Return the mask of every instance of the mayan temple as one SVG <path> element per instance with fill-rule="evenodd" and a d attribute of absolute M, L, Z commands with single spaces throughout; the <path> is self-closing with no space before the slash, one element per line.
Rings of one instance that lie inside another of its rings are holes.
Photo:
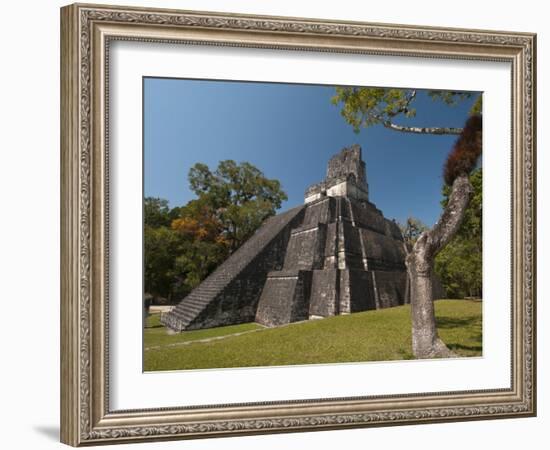
<path fill-rule="evenodd" d="M 267 326 L 276 326 L 292 322 L 401 305 L 407 301 L 407 278 L 404 260 L 405 255 L 402 235 L 396 223 L 385 218 L 380 210 L 370 201 L 365 167 L 359 145 L 354 145 L 341 151 L 330 159 L 325 180 L 306 189 L 304 204 L 266 220 L 253 236 L 235 252 L 170 312 L 162 316 L 161 322 L 174 331 L 206 328 L 254 321 Z"/>

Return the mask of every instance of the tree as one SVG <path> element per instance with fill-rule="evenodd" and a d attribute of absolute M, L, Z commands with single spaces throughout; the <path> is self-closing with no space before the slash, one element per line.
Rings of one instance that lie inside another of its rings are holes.
<path fill-rule="evenodd" d="M 266 178 L 260 170 L 248 162 L 238 164 L 232 160 L 220 161 L 216 171 L 211 171 L 206 164 L 197 163 L 190 169 L 188 177 L 191 189 L 195 192 L 201 202 L 209 207 L 215 216 L 221 228 L 221 233 L 228 244 L 231 253 L 252 235 L 265 219 L 274 214 L 287 197 L 278 180 Z"/>
<path fill-rule="evenodd" d="M 455 237 L 437 256 L 435 262 L 435 271 L 440 279 L 448 298 L 480 297 L 482 290 L 482 253 L 478 250 L 476 241 Z"/>
<path fill-rule="evenodd" d="M 174 214 L 169 207 L 168 201 L 160 198 L 146 197 L 144 201 L 144 290 L 155 299 L 164 298 L 170 298 L 173 292 L 175 276 L 175 261 L 180 248 L 180 240 L 177 234 L 169 228 Z"/>
<path fill-rule="evenodd" d="M 465 214 L 473 189 L 468 176 L 475 167 L 481 151 L 481 117 L 477 112 L 481 111 L 481 96 L 478 96 L 472 109 L 472 114 L 463 128 L 447 127 L 414 127 L 396 124 L 395 117 L 414 117 L 416 111 L 413 106 L 417 90 L 377 88 L 342 87 L 336 89 L 336 95 L 331 99 L 334 105 L 343 104 L 341 114 L 354 128 L 357 133 L 362 126 L 367 127 L 379 124 L 394 131 L 427 134 L 455 134 L 460 135 L 445 164 L 444 177 L 446 184 L 450 187 L 448 200 L 440 218 L 433 228 L 422 233 L 407 254 L 406 263 L 411 289 L 412 338 L 413 354 L 418 358 L 454 356 L 438 336 L 435 319 L 432 288 L 433 274 L 435 257 L 449 242 L 459 229 Z M 430 91 L 429 96 L 451 106 L 473 94 L 450 91 Z"/>
<path fill-rule="evenodd" d="M 154 227 L 147 224 L 144 227 L 144 290 L 155 298 L 166 298 L 170 299 L 176 275 L 175 266 L 175 261 L 180 251 L 181 242 L 177 234 L 169 228 L 164 226 Z"/>
<path fill-rule="evenodd" d="M 182 247 L 182 251 L 177 257 L 175 261 L 175 269 L 177 274 L 184 274 L 181 285 L 177 285 L 180 296 L 185 295 L 200 284 L 227 256 L 226 248 L 213 242 L 198 240 L 200 241 L 185 241 Z"/>
<path fill-rule="evenodd" d="M 450 186 L 449 197 L 439 221 L 432 228 L 421 235 L 406 258 L 406 264 L 411 286 L 411 303 L 413 352 L 417 358 L 426 358 L 448 356 L 454 355 L 438 336 L 435 319 L 432 288 L 434 262 L 437 255 L 450 241 L 460 228 L 464 216 L 473 191 L 469 178 L 469 173 L 474 169 L 481 151 L 482 139 L 481 117 L 476 115 L 469 118 L 463 131 L 459 137 L 445 164 L 444 177 L 446 184 Z"/>
<path fill-rule="evenodd" d="M 482 293 L 482 169 L 478 168 L 473 171 L 469 178 L 473 189 L 473 194 L 464 215 L 461 227 L 451 241 L 437 256 L 435 262 L 435 271 L 440 278 L 448 296 L 452 298 L 481 297 Z M 442 207 L 446 207 L 451 189 L 446 184 L 443 189 Z"/>
<path fill-rule="evenodd" d="M 180 298 L 186 295 L 202 281 L 255 231 L 268 216 L 273 215 L 287 197 L 277 180 L 270 180 L 258 169 L 248 162 L 239 164 L 230 160 L 220 162 L 216 170 L 212 171 L 204 164 L 198 163 L 189 170 L 188 180 L 197 197 L 183 206 L 170 209 L 168 201 L 160 198 L 147 197 L 144 202 L 145 290 L 155 298 Z"/>
<path fill-rule="evenodd" d="M 177 273 L 185 274 L 183 278 L 186 293 L 194 288 L 226 258 L 229 252 L 229 243 L 223 235 L 223 227 L 216 214 L 216 210 L 210 205 L 209 198 L 203 196 L 198 199 L 192 200 L 183 207 L 179 208 L 179 217 L 172 221 L 171 228 L 182 238 L 182 248 L 175 262 Z"/>
<path fill-rule="evenodd" d="M 399 224 L 399 226 L 406 244 L 410 250 L 415 243 L 424 231 L 428 230 L 428 227 L 422 221 L 418 219 L 410 216 L 407 220 L 406 224 Z"/>
<path fill-rule="evenodd" d="M 170 214 L 170 209 L 167 200 L 159 198 L 149 197 L 144 198 L 144 224 L 154 228 L 162 226 L 169 226 L 171 221 Z"/>
<path fill-rule="evenodd" d="M 411 118 L 416 116 L 416 110 L 414 105 L 418 92 L 414 89 L 373 88 L 358 87 L 336 87 L 336 94 L 331 100 L 334 105 L 342 104 L 341 114 L 357 133 L 362 127 L 366 128 L 378 124 L 395 131 L 422 134 L 451 134 L 458 135 L 462 132 L 462 128 L 456 127 L 421 127 L 398 124 L 395 119 L 400 118 Z M 441 101 L 449 106 L 453 106 L 466 99 L 471 97 L 475 94 L 467 92 L 443 91 L 430 90 L 427 94 L 434 100 Z M 479 114 L 481 97 L 479 95 L 472 109 L 472 113 Z"/>

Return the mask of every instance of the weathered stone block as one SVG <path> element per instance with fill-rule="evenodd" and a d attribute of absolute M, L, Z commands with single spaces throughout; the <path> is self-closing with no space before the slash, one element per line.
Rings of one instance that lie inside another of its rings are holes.
<path fill-rule="evenodd" d="M 310 303 L 309 312 L 309 316 L 325 317 L 339 314 L 340 275 L 338 269 L 326 269 L 322 270 L 317 270 L 313 271 Z"/>
<path fill-rule="evenodd" d="M 315 202 L 324 197 L 348 197 L 368 202 L 368 184 L 366 178 L 366 173 L 365 164 L 362 160 L 361 155 L 361 146 L 354 145 L 343 149 L 329 160 L 327 168 L 327 175 L 325 180 L 310 186 L 306 191 L 305 196 L 305 204 Z"/>
<path fill-rule="evenodd" d="M 377 233 L 365 228 L 360 229 L 362 241 L 364 246 L 367 259 L 367 266 L 369 270 L 405 270 L 404 260 L 405 258 L 405 252 L 403 242 L 394 239 L 384 234 Z"/>
<path fill-rule="evenodd" d="M 270 327 L 308 319 L 312 271 L 298 271 L 283 271 L 271 272 L 266 281 L 259 301 L 255 319 L 257 323 Z"/>
<path fill-rule="evenodd" d="M 326 224 L 335 221 L 335 199 L 330 197 L 326 197 L 321 200 L 312 204 L 308 205 L 308 206 L 305 212 L 304 223 L 303 221 L 304 226 L 313 225 L 317 225 L 318 223 L 322 223 Z"/>
<path fill-rule="evenodd" d="M 304 227 L 295 228 L 292 232 L 290 238 L 286 251 L 285 261 L 283 266 L 285 270 L 299 269 L 306 270 L 318 269 L 323 266 L 324 258 L 324 249 L 326 237 L 326 224 L 320 223 L 314 226 L 309 225 Z"/>
<path fill-rule="evenodd" d="M 367 186 L 366 175 L 366 170 L 364 161 L 362 161 L 361 148 L 359 145 L 352 145 L 351 147 L 343 149 L 329 160 L 327 168 L 326 181 L 338 180 L 342 178 L 347 179 L 351 179 L 359 185 L 366 187 Z"/>
<path fill-rule="evenodd" d="M 350 216 L 353 215 L 354 222 L 356 226 L 374 231 L 378 233 L 385 234 L 386 232 L 386 221 L 381 212 L 371 202 L 359 202 L 349 198 L 349 203 L 351 206 L 351 212 Z"/>
<path fill-rule="evenodd" d="M 376 309 L 398 306 L 405 304 L 406 294 L 407 275 L 406 272 L 400 271 L 373 271 L 373 275 Z"/>
<path fill-rule="evenodd" d="M 346 271 L 342 271 L 342 277 L 347 281 L 345 282 L 349 287 L 350 296 L 349 303 L 349 312 L 351 313 L 369 310 L 376 309 L 375 293 L 373 279 L 373 272 L 361 270 L 350 270 Z"/>
<path fill-rule="evenodd" d="M 334 268 L 338 268 L 338 223 L 334 222 L 327 225 L 326 236 L 326 240 L 324 254 L 324 268 L 327 269 Z"/>
<path fill-rule="evenodd" d="M 339 232 L 341 233 L 339 243 L 339 252 L 340 258 L 339 269 L 347 269 L 351 268 L 364 269 L 363 258 L 362 245 L 359 232 L 361 231 L 350 222 L 346 221 L 339 222 Z"/>

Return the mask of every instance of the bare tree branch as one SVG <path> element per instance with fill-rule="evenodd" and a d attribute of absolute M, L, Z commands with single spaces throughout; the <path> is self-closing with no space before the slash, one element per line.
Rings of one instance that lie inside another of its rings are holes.
<path fill-rule="evenodd" d="M 385 120 L 382 123 L 384 127 L 391 129 L 395 131 L 403 132 L 420 134 L 449 135 L 460 135 L 464 128 L 444 127 L 423 127 L 405 126 L 399 125 L 389 121 Z"/>
<path fill-rule="evenodd" d="M 405 104 L 400 110 L 401 112 L 406 113 L 412 101 L 415 99 L 417 91 L 416 90 L 412 90 L 409 95 Z"/>
<path fill-rule="evenodd" d="M 467 174 L 463 174 L 458 176 L 453 183 L 448 203 L 443 212 L 439 220 L 432 229 L 427 232 L 427 249 L 433 259 L 439 252 L 452 238 L 458 230 L 461 224 L 473 190 Z"/>

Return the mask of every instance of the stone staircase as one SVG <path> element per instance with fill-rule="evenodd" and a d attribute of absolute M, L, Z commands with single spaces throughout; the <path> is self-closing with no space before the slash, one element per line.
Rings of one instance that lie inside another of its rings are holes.
<path fill-rule="evenodd" d="M 261 253 L 286 231 L 290 235 L 290 229 L 300 222 L 303 215 L 304 206 L 303 205 L 267 219 L 249 240 L 248 240 L 225 261 L 170 312 L 161 315 L 161 323 L 176 332 L 191 328 L 202 328 L 223 325 L 227 318 L 219 318 L 218 322 L 210 310 L 208 323 L 201 323 L 194 326 L 196 322 L 200 322 L 201 314 L 207 309 L 212 309 L 212 303 L 223 296 L 233 282 L 243 277 L 252 277 L 244 272 L 254 273 L 253 266 Z M 244 280 L 244 284 L 251 285 L 258 284 L 257 298 L 259 299 L 264 280 Z M 238 317 L 229 322 L 238 323 Z M 238 296 L 240 292 L 234 292 L 230 295 Z M 250 292 L 247 293 L 250 298 Z"/>

